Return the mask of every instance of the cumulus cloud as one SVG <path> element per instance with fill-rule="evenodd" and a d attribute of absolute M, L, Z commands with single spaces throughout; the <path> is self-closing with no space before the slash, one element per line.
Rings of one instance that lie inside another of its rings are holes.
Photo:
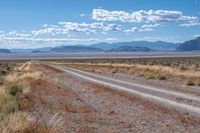
<path fill-rule="evenodd" d="M 42 29 L 35 30 L 31 32 L 35 36 L 48 34 L 53 35 L 62 34 L 66 34 L 70 35 L 70 34 L 79 32 L 80 33 L 84 33 L 88 35 L 91 34 L 96 34 L 97 32 L 97 30 L 102 30 L 103 32 L 116 31 L 120 31 L 122 26 L 117 24 L 110 24 L 102 22 L 98 23 L 89 23 L 81 22 L 83 23 L 69 22 L 59 22 L 58 25 L 49 25 L 45 24 Z"/>
<path fill-rule="evenodd" d="M 80 31 L 84 30 L 83 31 L 87 29 L 89 31 L 93 33 L 98 29 L 100 29 L 104 31 L 120 31 L 121 29 L 121 25 L 115 24 L 110 24 L 102 22 L 98 23 L 86 23 L 82 22 L 84 23 L 67 22 L 60 22 L 58 23 L 67 30 L 70 31 L 70 30 L 73 31 Z"/>
<path fill-rule="evenodd" d="M 117 21 L 133 23 L 147 23 L 166 22 L 182 22 L 193 23 L 198 21 L 198 18 L 194 16 L 184 16 L 182 12 L 180 11 L 161 10 L 142 10 L 133 12 L 117 11 L 109 11 L 102 9 L 93 9 L 92 16 L 92 17 L 94 20 L 103 21 Z"/>

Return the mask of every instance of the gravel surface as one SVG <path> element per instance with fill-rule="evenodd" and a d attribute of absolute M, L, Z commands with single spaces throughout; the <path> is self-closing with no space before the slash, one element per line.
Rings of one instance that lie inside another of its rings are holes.
<path fill-rule="evenodd" d="M 37 116 L 38 120 L 47 123 L 48 127 L 52 128 L 57 129 L 58 132 L 85 132 L 89 133 L 100 132 L 106 133 L 117 132 L 136 132 L 140 133 L 147 132 L 164 132 L 162 133 L 181 132 L 196 133 L 200 132 L 200 126 L 199 128 L 200 121 L 199 119 L 185 114 L 182 114 L 174 110 L 166 108 L 157 104 L 147 101 L 140 97 L 127 93 L 121 91 L 117 91 L 107 87 L 98 85 L 81 79 L 55 69 L 49 67 L 45 65 L 38 65 L 38 69 L 44 71 L 47 78 L 45 82 L 40 82 L 34 87 L 35 89 L 32 94 L 33 96 L 34 106 L 31 110 L 34 116 Z"/>

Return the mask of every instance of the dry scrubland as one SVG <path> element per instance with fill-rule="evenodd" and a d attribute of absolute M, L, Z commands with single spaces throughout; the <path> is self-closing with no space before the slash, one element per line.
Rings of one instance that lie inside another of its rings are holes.
<path fill-rule="evenodd" d="M 33 65 L 29 62 L 25 63 L 15 63 L 11 62 L 5 63 L 3 62 L 1 65 L 1 72 L 0 76 L 1 80 L 0 91 L 0 132 L 3 133 L 10 133 L 17 132 L 21 133 L 34 132 L 40 131 L 46 133 L 44 132 L 48 132 L 47 128 L 41 123 L 37 123 L 33 117 L 28 113 L 28 109 L 30 108 L 32 104 L 30 94 L 32 90 L 31 91 L 32 88 L 31 83 L 36 81 L 42 79 L 42 73 L 33 69 Z"/>
<path fill-rule="evenodd" d="M 100 73 L 109 72 L 113 73 L 111 74 L 121 73 L 130 75 L 143 78 L 147 80 L 155 80 L 176 81 L 184 85 L 193 86 L 200 86 L 200 57 L 171 57 L 167 58 L 148 58 L 126 59 L 94 59 L 70 60 L 50 61 L 51 62 L 70 65 L 73 66 L 81 68 L 90 69 L 93 71 Z"/>
<path fill-rule="evenodd" d="M 0 77 L 1 81 L 0 88 L 0 133 L 13 133 L 17 132 L 22 133 L 45 133 L 68 132 L 92 132 L 103 132 L 107 133 L 114 132 L 163 132 L 186 131 L 199 132 L 199 119 L 158 105 L 133 95 L 102 86 L 94 84 L 66 74 L 59 70 L 39 62 L 2 62 L 0 65 Z M 175 79 L 185 83 L 191 77 L 193 85 L 198 85 L 199 73 L 199 58 L 163 58 L 161 59 L 133 59 L 81 60 L 48 60 L 48 62 L 71 66 L 104 74 L 104 73 L 117 74 L 127 74 L 137 76 L 148 79 L 146 76 L 157 74 L 163 75 L 162 79 L 157 77 L 153 80 L 170 80 Z M 170 66 L 165 65 L 166 61 L 169 62 Z M 179 66 L 184 66 L 184 70 L 182 67 Z"/>

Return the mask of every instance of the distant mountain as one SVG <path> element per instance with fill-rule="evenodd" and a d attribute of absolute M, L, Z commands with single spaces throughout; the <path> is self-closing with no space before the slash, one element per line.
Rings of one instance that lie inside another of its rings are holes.
<path fill-rule="evenodd" d="M 37 50 L 33 50 L 32 53 L 41 53 L 41 51 Z"/>
<path fill-rule="evenodd" d="M 10 50 L 14 53 L 31 53 L 32 52 L 33 53 L 37 51 L 43 52 L 47 52 L 51 50 L 53 48 L 51 47 L 45 47 L 43 48 L 37 48 L 33 49 L 35 48 L 31 49 L 12 49 Z"/>
<path fill-rule="evenodd" d="M 127 51 L 126 48 L 127 46 L 130 46 L 129 48 L 132 47 L 132 50 L 130 51 L 144 51 L 144 49 L 142 50 L 141 48 L 140 50 L 135 47 L 145 48 L 149 48 L 150 50 L 157 51 L 172 51 L 176 50 L 176 49 L 179 44 L 167 42 L 159 41 L 154 42 L 142 41 L 133 41 L 131 42 L 119 42 L 111 43 L 103 42 L 95 44 L 92 44 L 88 46 L 83 45 L 79 44 L 80 45 L 75 45 L 71 46 L 67 44 L 55 47 L 50 47 L 26 49 L 11 49 L 10 51 L 13 53 L 34 53 L 59 52 L 101 52 L 105 51 L 106 52 L 114 50 L 116 51 Z M 126 47 L 124 47 L 122 46 L 126 46 Z M 123 49 L 125 50 L 122 50 Z"/>
<path fill-rule="evenodd" d="M 177 48 L 178 51 L 200 51 L 200 37 L 197 37 L 197 38 L 193 40 L 187 41 L 179 45 Z"/>
<path fill-rule="evenodd" d="M 143 47 L 147 47 L 154 50 L 167 51 L 175 50 L 178 45 L 179 44 L 174 43 L 159 41 L 154 42 L 142 41 L 137 41 L 133 42 L 122 42 L 110 43 L 106 43 L 104 42 L 91 45 L 91 47 L 99 48 L 105 50 L 109 50 L 118 48 L 124 46 L 134 46 Z"/>
<path fill-rule="evenodd" d="M 61 47 L 56 47 L 51 49 L 50 51 L 53 52 L 99 52 L 104 51 L 102 49 L 98 48 L 91 47 L 85 46 L 63 46 Z"/>
<path fill-rule="evenodd" d="M 132 46 L 121 46 L 121 47 L 114 49 L 108 51 L 111 52 L 148 52 L 153 51 L 153 50 L 147 47 Z"/>
<path fill-rule="evenodd" d="M 11 51 L 7 49 L 0 49 L 0 53 L 11 53 Z"/>

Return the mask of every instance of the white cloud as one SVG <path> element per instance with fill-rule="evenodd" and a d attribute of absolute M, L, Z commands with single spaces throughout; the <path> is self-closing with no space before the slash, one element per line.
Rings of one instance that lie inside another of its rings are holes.
<path fill-rule="evenodd" d="M 109 42 L 114 42 L 118 40 L 117 38 L 106 38 L 106 41 Z"/>
<path fill-rule="evenodd" d="M 145 28 L 143 29 L 139 29 L 138 32 L 142 32 L 153 31 L 155 29 L 149 28 Z"/>
<path fill-rule="evenodd" d="M 120 30 L 121 25 L 115 24 L 110 24 L 102 22 L 98 23 L 83 23 L 85 22 L 81 23 L 67 22 L 60 22 L 58 23 L 64 27 L 64 28 L 68 29 L 72 28 L 75 29 L 79 29 L 86 28 L 95 30 L 97 29 L 101 29 L 105 31 L 115 31 Z"/>
<path fill-rule="evenodd" d="M 81 16 L 79 17 L 86 17 L 88 15 L 84 13 L 83 13 L 79 15 Z"/>
<path fill-rule="evenodd" d="M 47 34 L 55 35 L 56 33 L 60 33 L 62 29 L 61 28 L 47 27 L 43 29 L 35 30 L 31 31 L 31 35 L 32 33 L 35 37 L 36 36 Z"/>
<path fill-rule="evenodd" d="M 26 37 L 6 37 L 4 38 L 3 38 L 5 42 L 13 43 L 18 44 L 28 44 L 26 43 L 31 44 L 66 44 L 70 45 L 68 44 L 74 44 L 72 43 L 76 44 L 81 43 L 85 44 L 83 43 L 97 42 L 100 40 L 96 38 L 87 38 L 83 39 L 79 38 L 42 38 Z"/>
<path fill-rule="evenodd" d="M 137 41 L 151 41 L 149 42 L 162 41 L 160 40 L 168 42 L 170 39 L 169 38 L 159 37 L 147 36 L 145 36 L 141 38 L 135 38 L 132 40 Z"/>
<path fill-rule="evenodd" d="M 146 24 L 141 26 L 141 28 L 155 28 L 161 26 L 160 24 L 156 23 L 154 24 Z"/>
<path fill-rule="evenodd" d="M 21 37 L 28 37 L 32 35 L 28 33 L 18 33 L 18 32 L 14 30 L 7 33 L 9 34 L 6 35 L 10 36 Z"/>
<path fill-rule="evenodd" d="M 200 25 L 200 23 L 196 22 L 194 23 L 187 23 L 181 24 L 178 26 L 185 27 L 198 26 Z"/>
<path fill-rule="evenodd" d="M 4 31 L 0 31 L 0 37 L 4 36 L 4 34 L 5 36 Z"/>
<path fill-rule="evenodd" d="M 87 44 L 91 43 L 100 42 L 99 38 L 92 38 L 84 36 L 80 37 L 82 38 L 76 36 L 77 34 L 75 33 L 83 33 L 83 35 L 91 34 L 95 34 L 104 32 L 104 33 L 120 31 L 122 30 L 122 26 L 121 25 L 102 22 L 95 23 L 89 23 L 81 22 L 83 23 L 69 22 L 60 22 L 56 25 L 54 25 L 44 24 L 42 28 L 29 31 L 25 32 L 25 31 L 20 32 L 13 30 L 9 32 L 5 33 L 4 31 L 0 31 L 0 41 L 2 45 L 6 44 L 7 45 L 18 46 L 22 46 L 33 45 L 35 46 L 39 44 L 44 44 L 44 45 L 48 44 L 52 44 L 56 45 L 61 44 Z M 101 41 L 114 41 L 117 39 L 111 38 L 106 38 L 102 40 Z M 83 38 L 85 39 L 80 39 Z M 31 47 L 33 46 L 28 46 Z"/>
<path fill-rule="evenodd" d="M 136 27 L 131 27 L 133 28 L 124 30 L 125 33 L 136 32 L 138 31 L 138 28 Z"/>
<path fill-rule="evenodd" d="M 140 27 L 132 27 L 131 29 L 127 29 L 122 32 L 128 33 L 137 32 L 144 32 L 153 31 L 154 29 L 155 28 L 162 25 L 158 24 L 147 24 L 149 25 L 146 24 L 144 25 L 143 25 Z"/>
<path fill-rule="evenodd" d="M 199 35 L 194 35 L 194 38 L 200 37 L 200 33 Z"/>
<path fill-rule="evenodd" d="M 161 10 L 147 10 L 149 11 L 142 10 L 133 12 L 117 11 L 109 11 L 102 9 L 93 9 L 92 16 L 92 17 L 94 20 L 103 21 L 117 21 L 133 23 L 145 23 L 168 22 L 184 22 L 193 23 L 198 21 L 198 18 L 193 16 L 184 16 L 181 11 L 177 11 Z"/>
<path fill-rule="evenodd" d="M 72 35 L 70 34 L 75 33 L 77 32 L 87 34 L 87 35 L 92 34 L 96 34 L 97 32 L 97 30 L 102 30 L 103 32 L 116 31 L 121 31 L 121 27 L 123 26 L 116 24 L 110 24 L 102 22 L 98 23 L 89 23 L 81 22 L 83 23 L 69 22 L 59 22 L 58 25 L 46 25 L 48 24 L 43 25 L 44 28 L 32 31 L 31 33 L 36 36 L 48 34 L 52 35 L 63 34 Z"/>

